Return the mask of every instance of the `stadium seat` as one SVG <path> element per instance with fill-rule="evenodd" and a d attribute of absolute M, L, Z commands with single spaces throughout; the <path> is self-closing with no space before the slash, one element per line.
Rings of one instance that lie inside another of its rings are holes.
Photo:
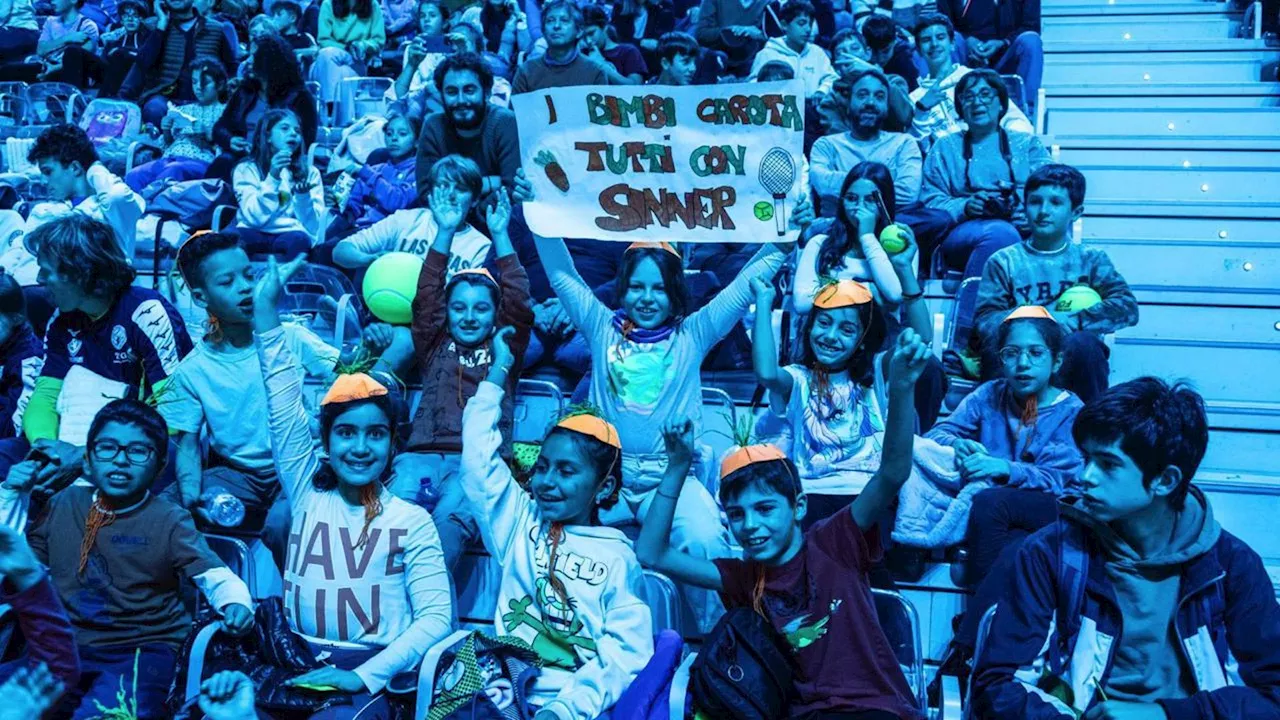
<path fill-rule="evenodd" d="M 26 89 L 24 107 L 24 124 L 31 126 L 47 126 L 60 123 L 76 123 L 87 103 L 79 88 L 71 84 L 58 82 L 39 82 L 31 85 Z"/>
<path fill-rule="evenodd" d="M 565 412 L 565 402 L 562 392 L 554 383 L 539 380 L 522 379 L 518 380 L 514 410 L 514 423 L 513 442 L 522 443 L 541 444 L 548 430 Z"/>
<path fill-rule="evenodd" d="M 335 125 L 345 127 L 364 115 L 384 115 L 387 109 L 386 92 L 393 82 L 391 78 L 367 77 L 355 77 L 343 79 L 335 120 Z"/>
<path fill-rule="evenodd" d="M 703 386 L 702 391 L 701 434 L 699 440 L 705 450 L 703 454 L 705 462 L 703 482 L 714 497 L 717 493 L 719 484 L 719 463 L 725 453 L 737 444 L 738 428 L 737 410 L 733 401 L 724 390 Z"/>
<path fill-rule="evenodd" d="M 645 582 L 645 599 L 651 610 L 655 631 L 667 629 L 672 630 L 684 637 L 684 628 L 683 615 L 685 604 L 675 584 L 669 577 L 650 569 L 645 569 L 643 573 Z"/>

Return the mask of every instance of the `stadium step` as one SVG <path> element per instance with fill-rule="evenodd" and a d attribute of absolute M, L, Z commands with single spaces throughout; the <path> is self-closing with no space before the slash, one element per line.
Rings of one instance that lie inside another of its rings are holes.
<path fill-rule="evenodd" d="M 1113 83 L 1128 84 L 1152 82 L 1157 83 L 1227 83 L 1258 82 L 1267 77 L 1266 70 L 1275 66 L 1276 52 L 1257 49 L 1196 53 L 1089 52 L 1076 50 L 1074 45 L 1072 51 L 1056 51 L 1051 55 L 1047 54 L 1042 85 L 1050 89 L 1057 85 L 1106 84 Z"/>
<path fill-rule="evenodd" d="M 1086 137 L 1091 136 L 1198 137 L 1280 137 L 1280 114 L 1269 108 L 1151 107 L 1065 107 L 1049 109 L 1046 131 L 1057 137 L 1062 136 Z"/>
<path fill-rule="evenodd" d="M 1207 151 L 1099 150 L 1079 150 L 1066 148 L 1059 153 L 1061 160 L 1080 169 L 1086 176 L 1090 198 L 1094 200 L 1153 200 L 1183 202 L 1191 204 L 1212 203 L 1250 204 L 1277 200 L 1280 187 L 1280 153 L 1216 153 Z"/>
<path fill-rule="evenodd" d="M 1086 239 L 1084 244 L 1104 250 L 1142 303 L 1169 303 L 1228 307 L 1235 306 L 1280 308 L 1280 243 L 1247 243 L 1219 241 L 1194 242 L 1142 237 Z M 1141 232 L 1139 222 L 1130 221 L 1137 231 Z"/>
<path fill-rule="evenodd" d="M 1147 19 L 1169 17 L 1197 16 L 1209 18 L 1221 15 L 1239 17 L 1240 13 L 1227 2 L 1209 2 L 1201 0 L 1189 2 L 1161 2 L 1139 3 L 1101 4 L 1097 2 L 1053 2 L 1046 0 L 1042 1 L 1042 30 L 1051 26 L 1045 21 L 1051 18 L 1085 17 L 1090 18 L 1107 18 L 1127 16 L 1141 16 Z"/>
<path fill-rule="evenodd" d="M 1042 0 L 1042 11 L 1045 15 L 1063 9 L 1094 8 L 1096 12 L 1122 12 L 1128 10 L 1137 10 L 1158 8 L 1169 11 L 1186 12 L 1198 8 L 1206 11 L 1210 8 L 1220 7 L 1222 3 L 1207 2 L 1203 0 Z"/>
<path fill-rule="evenodd" d="M 1046 90 L 1047 104 L 1046 109 L 1050 117 L 1056 109 L 1151 108 L 1165 108 L 1173 106 L 1185 108 L 1275 108 L 1280 105 L 1280 83 L 1256 83 L 1221 84 L 1216 88 L 1206 85 L 1163 85 L 1158 86 L 1125 84 L 1085 86 L 1060 86 Z"/>
<path fill-rule="evenodd" d="M 1204 397 L 1217 426 L 1264 430 L 1280 430 L 1280 357 L 1280 309 L 1236 307 L 1224 312 L 1223 308 L 1180 305 L 1143 305 L 1139 325 L 1117 332 L 1112 354 L 1112 382 L 1120 382 L 1144 375 L 1191 380 Z"/>
<path fill-rule="evenodd" d="M 1128 43 L 1176 41 L 1190 43 L 1233 37 L 1239 31 L 1240 17 L 1222 13 L 1217 14 L 1168 14 L 1120 15 L 1045 15 L 1042 19 L 1042 36 L 1047 47 L 1055 47 L 1065 43 L 1083 43 L 1124 42 Z"/>

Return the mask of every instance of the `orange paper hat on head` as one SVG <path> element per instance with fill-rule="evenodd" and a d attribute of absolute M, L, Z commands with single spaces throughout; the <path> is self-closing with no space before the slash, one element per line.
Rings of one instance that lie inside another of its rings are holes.
<path fill-rule="evenodd" d="M 389 391 L 386 387 L 365 373 L 341 374 L 326 393 L 321 402 L 321 406 L 334 403 L 358 401 L 388 395 Z"/>
<path fill-rule="evenodd" d="M 678 258 L 681 257 L 679 252 L 672 244 L 665 242 L 635 242 L 627 247 L 626 252 L 641 249 L 659 249 L 667 252 Z"/>
<path fill-rule="evenodd" d="M 453 277 L 456 277 L 467 274 L 481 276 L 496 286 L 498 283 L 491 273 L 486 268 L 469 268 L 467 269 L 462 269 L 455 272 Z"/>
<path fill-rule="evenodd" d="M 816 296 L 813 303 L 814 307 L 828 310 L 867 304 L 873 301 L 872 295 L 865 285 L 852 280 L 843 280 L 828 285 L 821 289 Z"/>
<path fill-rule="evenodd" d="M 1007 322 L 1020 319 L 1040 319 L 1053 320 L 1053 316 L 1045 307 L 1038 305 L 1023 305 L 1015 309 L 1004 318 L 1001 322 Z"/>
<path fill-rule="evenodd" d="M 783 460 L 787 459 L 782 451 L 773 445 L 769 444 L 757 444 L 740 448 L 726 457 L 721 464 L 720 475 L 721 479 L 725 478 L 737 471 L 753 463 L 774 460 Z"/>
<path fill-rule="evenodd" d="M 599 417 L 588 413 L 582 413 L 567 417 L 558 422 L 556 427 L 562 428 L 583 434 L 596 439 L 601 442 L 621 450 L 620 439 L 616 429 L 613 425 Z"/>

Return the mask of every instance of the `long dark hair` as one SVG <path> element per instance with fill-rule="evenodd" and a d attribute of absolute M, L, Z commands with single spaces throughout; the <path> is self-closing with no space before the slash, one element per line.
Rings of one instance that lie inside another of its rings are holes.
<path fill-rule="evenodd" d="M 277 106 L 296 90 L 305 88 L 300 67 L 294 51 L 283 38 L 274 33 L 263 37 L 259 40 L 253 58 L 253 84 L 245 86 L 254 91 L 265 88 L 265 94 L 269 105 Z"/>
<path fill-rule="evenodd" d="M 359 19 L 368 19 L 372 14 L 372 0 L 331 0 L 331 7 L 335 18 L 345 18 L 353 12 Z"/>
<path fill-rule="evenodd" d="M 887 336 L 887 327 L 882 313 L 874 301 L 855 306 L 862 330 L 857 346 L 849 361 L 847 369 L 851 380 L 870 388 L 874 383 L 874 364 L 876 354 L 883 345 Z M 802 323 L 795 363 L 808 368 L 816 374 L 825 376 L 826 371 L 819 367 L 816 357 L 810 345 L 809 337 L 818 314 L 825 311 L 815 307 L 808 314 Z M 820 378 L 814 385 L 824 385 Z"/>
<path fill-rule="evenodd" d="M 287 119 L 291 119 L 301 127 L 299 119 L 291 110 L 273 109 L 267 112 L 259 122 L 254 133 L 249 157 L 240 162 L 252 161 L 257 167 L 261 176 L 265 178 L 269 171 L 274 153 L 270 140 L 270 135 L 275 126 Z M 306 182 L 309 172 L 305 165 L 305 143 L 299 143 L 291 158 L 289 170 L 296 182 Z"/>
<path fill-rule="evenodd" d="M 854 182 L 864 179 L 873 183 L 876 187 L 886 212 L 879 213 L 876 228 L 877 233 L 894 220 L 896 197 L 892 176 L 886 166 L 877 162 L 867 161 L 855 165 L 846 175 L 837 198 L 837 212 L 836 219 L 819 254 L 817 270 L 819 276 L 828 275 L 843 264 L 843 258 L 851 252 L 859 250 L 857 220 L 849 216 L 845 210 L 843 198 Z"/>
<path fill-rule="evenodd" d="M 670 305 L 671 321 L 677 324 L 687 316 L 692 304 L 690 293 L 685 279 L 682 259 L 676 255 L 661 248 L 643 247 L 626 251 L 621 262 L 615 288 L 617 304 L 621 308 L 631 277 L 639 263 L 646 258 L 654 260 L 657 264 Z"/>
<path fill-rule="evenodd" d="M 506 24 L 512 13 L 510 6 L 505 2 L 496 6 L 492 3 L 484 0 L 480 12 L 480 21 L 485 43 L 485 48 L 488 52 L 495 53 L 500 49 L 502 36 Z"/>

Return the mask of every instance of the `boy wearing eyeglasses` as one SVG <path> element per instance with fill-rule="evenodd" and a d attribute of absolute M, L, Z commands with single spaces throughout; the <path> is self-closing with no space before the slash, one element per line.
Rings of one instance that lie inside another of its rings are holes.
<path fill-rule="evenodd" d="M 1083 213 L 1086 180 L 1076 168 L 1060 164 L 1048 164 L 1034 171 L 1025 182 L 1024 205 L 1031 236 L 1019 244 L 997 250 L 984 265 L 973 322 L 983 347 L 982 365 L 984 377 L 993 377 L 1001 367 L 994 342 L 1000 323 L 1013 309 L 1026 304 L 1044 306 L 1065 331 L 1062 365 L 1058 372 L 1060 386 L 1075 393 L 1086 404 L 1107 388 L 1109 371 L 1108 352 L 1101 336 L 1138 324 L 1139 311 L 1136 298 L 1103 249 L 1072 243 L 1072 226 Z"/>
<path fill-rule="evenodd" d="M 68 689 L 57 715 L 76 719 L 111 715 L 114 709 L 130 709 L 139 720 L 162 717 L 181 647 L 193 623 L 180 594 L 181 583 L 193 582 L 222 615 L 225 629 L 240 636 L 254 625 L 249 590 L 210 549 L 185 509 L 149 491 L 168 458 L 168 429 L 156 410 L 135 399 L 114 400 L 95 415 L 88 432 L 82 470 L 88 485 L 78 483 L 52 496 L 28 536 L 36 558 L 49 568 L 49 576 L 71 620 L 81 664 L 80 682 Z M 38 477 L 39 461 L 30 460 L 14 465 L 0 490 L 0 521 L 19 532 L 26 526 L 30 491 Z"/>

